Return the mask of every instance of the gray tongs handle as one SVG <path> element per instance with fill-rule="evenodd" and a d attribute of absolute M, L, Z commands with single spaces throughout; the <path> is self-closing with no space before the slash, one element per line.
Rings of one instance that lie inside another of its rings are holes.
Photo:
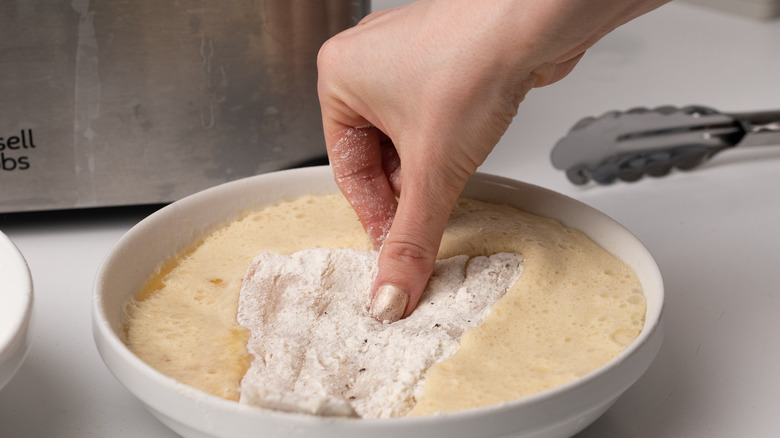
<path fill-rule="evenodd" d="M 738 143 L 738 146 L 749 146 L 780 145 L 780 110 L 769 111 L 742 113 L 735 113 L 731 116 L 741 124 L 745 131 L 745 135 L 742 140 Z"/>
<path fill-rule="evenodd" d="M 553 148 L 551 157 L 554 167 L 566 171 L 568 178 L 574 183 L 580 185 L 592 180 L 600 184 L 609 184 L 616 180 L 633 181 L 640 179 L 643 175 L 656 176 L 666 175 L 674 168 L 686 170 L 692 169 L 724 150 L 738 146 L 780 145 L 780 110 L 738 113 L 724 113 L 702 106 L 690 106 L 682 108 L 665 106 L 653 109 L 637 108 L 622 112 L 612 111 L 597 118 L 589 117 L 581 120 Z"/>

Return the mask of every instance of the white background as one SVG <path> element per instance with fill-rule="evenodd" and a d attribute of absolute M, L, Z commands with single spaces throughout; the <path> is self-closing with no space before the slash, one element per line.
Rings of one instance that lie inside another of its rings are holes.
<path fill-rule="evenodd" d="M 609 411 L 578 437 L 766 437 L 780 434 L 780 234 L 780 147 L 726 151 L 698 170 L 630 184 L 574 187 L 548 162 L 551 148 L 580 117 L 639 106 L 703 104 L 725 111 L 780 109 L 780 21 L 762 22 L 682 3 L 672 3 L 613 32 L 591 49 L 571 76 L 556 85 L 530 92 L 515 121 L 481 170 L 548 187 L 583 201 L 607 213 L 636 234 L 654 254 L 664 276 L 667 295 L 665 343 L 652 367 Z M 0 437 L 174 437 L 107 372 L 93 344 L 90 323 L 91 287 L 98 265 L 116 240 L 152 209 L 130 209 L 0 217 L 0 226 L 26 256 L 33 274 L 36 297 L 32 348 L 20 371 L 0 393 Z M 406 2 L 374 1 L 376 9 Z"/>

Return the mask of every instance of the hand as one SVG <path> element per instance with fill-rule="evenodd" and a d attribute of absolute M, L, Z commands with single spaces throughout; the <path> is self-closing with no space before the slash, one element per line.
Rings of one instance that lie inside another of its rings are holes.
<path fill-rule="evenodd" d="M 447 219 L 469 176 L 481 165 L 511 123 L 523 98 L 530 89 L 559 81 L 572 70 L 587 49 L 612 29 L 668 0 L 501 0 L 486 2 L 470 0 L 421 0 L 399 8 L 371 14 L 353 28 L 342 32 L 324 44 L 318 56 L 319 81 L 318 85 L 327 150 L 337 184 L 357 214 L 375 248 L 380 249 L 378 270 L 371 296 L 371 315 L 380 320 L 395 321 L 412 313 L 432 271 Z"/>

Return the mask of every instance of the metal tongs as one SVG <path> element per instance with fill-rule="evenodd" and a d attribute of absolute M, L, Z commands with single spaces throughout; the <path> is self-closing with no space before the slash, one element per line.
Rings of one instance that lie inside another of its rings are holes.
<path fill-rule="evenodd" d="M 664 106 L 653 109 L 636 108 L 623 112 L 613 111 L 596 118 L 590 117 L 582 119 L 553 147 L 550 160 L 557 169 L 565 170 L 569 180 L 576 185 L 583 185 L 592 180 L 599 184 L 610 184 L 617 180 L 636 181 L 644 175 L 657 177 L 666 175 L 674 168 L 684 170 L 693 169 L 722 151 L 736 147 L 763 145 L 780 145 L 780 110 L 743 113 L 725 113 L 703 106 L 690 106 L 682 108 Z"/>

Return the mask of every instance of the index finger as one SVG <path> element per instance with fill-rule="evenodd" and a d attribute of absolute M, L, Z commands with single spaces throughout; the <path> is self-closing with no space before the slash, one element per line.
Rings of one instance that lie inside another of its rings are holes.
<path fill-rule="evenodd" d="M 397 207 L 397 203 L 392 186 L 383 168 L 379 131 L 373 127 L 357 128 L 324 121 L 328 155 L 337 185 L 356 213 L 375 250 L 380 247 L 389 230 Z"/>

